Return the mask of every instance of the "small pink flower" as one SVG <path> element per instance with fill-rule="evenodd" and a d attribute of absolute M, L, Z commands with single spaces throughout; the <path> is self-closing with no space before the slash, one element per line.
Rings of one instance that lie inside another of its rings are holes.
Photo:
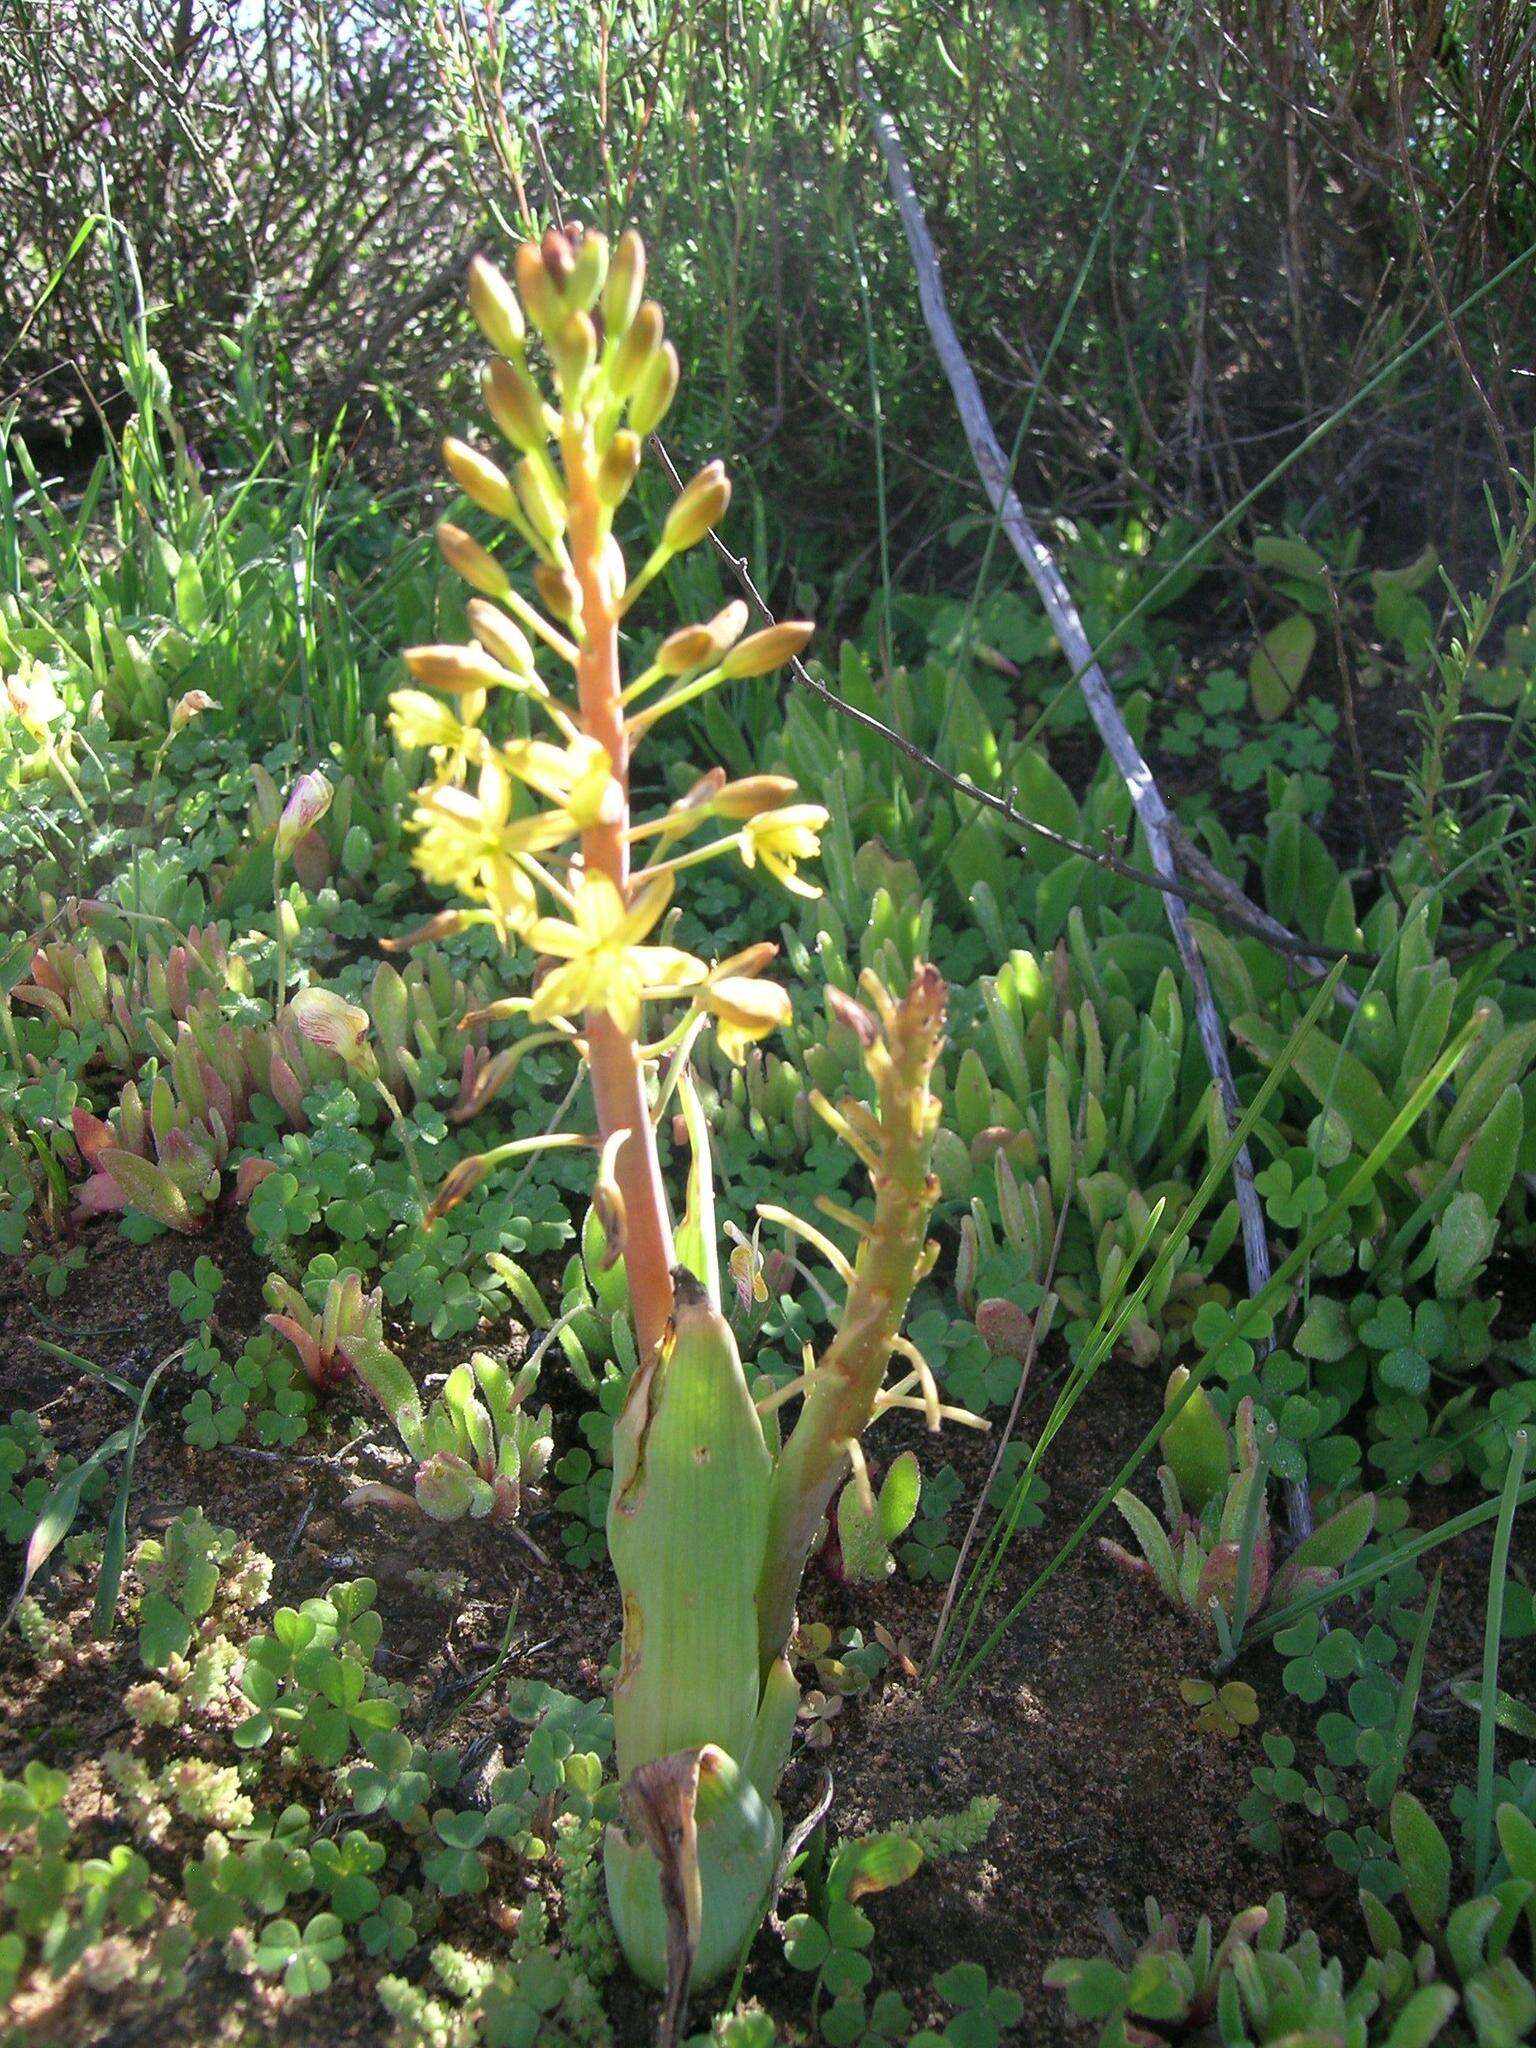
<path fill-rule="evenodd" d="M 276 831 L 275 850 L 278 859 L 287 860 L 302 837 L 324 818 L 331 805 L 333 790 L 327 778 L 316 769 L 301 775 L 293 787 L 279 819 Z"/>

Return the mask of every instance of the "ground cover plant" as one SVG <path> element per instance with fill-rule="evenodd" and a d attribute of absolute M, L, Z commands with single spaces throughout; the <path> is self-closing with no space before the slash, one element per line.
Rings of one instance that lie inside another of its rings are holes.
<path fill-rule="evenodd" d="M 1531 53 L 1476 10 L 1214 10 L 1191 3 L 1094 21 L 1074 10 L 607 9 L 282 11 L 256 23 L 26 23 L 4 60 L 39 86 L 0 173 L 0 219 L 29 303 L 0 336 L 0 955 L 0 2040 L 470 2044 L 1193 2043 L 1495 2048 L 1536 2036 L 1532 1254 L 1536 1148 L 1531 605 L 1536 475 L 1522 364 Z M 150 110 L 156 189 L 125 189 L 120 152 Z M 1021 174 L 1017 130 L 1037 143 L 1037 210 L 999 240 Z M 62 350 L 93 408 L 70 441 Z"/>

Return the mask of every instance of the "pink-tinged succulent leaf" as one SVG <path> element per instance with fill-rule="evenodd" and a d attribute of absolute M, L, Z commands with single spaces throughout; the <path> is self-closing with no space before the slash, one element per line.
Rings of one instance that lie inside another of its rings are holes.
<path fill-rule="evenodd" d="M 293 1068 L 282 1053 L 274 1052 L 270 1063 L 269 1086 L 271 1094 L 292 1122 L 301 1129 L 306 1128 L 303 1106 L 303 1089 Z"/>
<path fill-rule="evenodd" d="M 236 1172 L 234 1198 L 236 1205 L 242 1207 L 249 1202 L 256 1187 L 273 1173 L 279 1170 L 275 1162 L 261 1158 L 249 1157 L 240 1162 Z"/>
<path fill-rule="evenodd" d="M 11 991 L 14 998 L 46 1012 L 53 1021 L 62 1027 L 67 1027 L 69 1023 L 69 1010 L 65 999 L 52 988 L 29 984 L 20 984 Z"/>
<path fill-rule="evenodd" d="M 1102 1553 L 1128 1575 L 1135 1578 L 1155 1581 L 1156 1575 L 1151 1564 L 1143 1557 L 1134 1554 L 1113 1539 L 1099 1537 L 1098 1546 Z"/>
<path fill-rule="evenodd" d="M 1199 1612 L 1205 1616 L 1214 1597 L 1230 1619 L 1235 1613 L 1240 1553 L 1237 1543 L 1219 1543 L 1210 1554 L 1200 1576 L 1197 1598 Z M 1267 1532 L 1262 1530 L 1254 1545 L 1250 1575 L 1247 1608 L 1248 1617 L 1252 1618 L 1262 1609 L 1268 1596 L 1271 1573 L 1271 1547 Z"/>
<path fill-rule="evenodd" d="M 1298 1565 L 1295 1556 L 1285 1562 L 1274 1576 L 1271 1588 L 1271 1599 L 1277 1607 L 1282 1607 L 1290 1600 L 1306 1592 L 1321 1590 L 1336 1583 L 1340 1574 L 1331 1567 Z"/>
<path fill-rule="evenodd" d="M 281 1313 L 268 1313 L 263 1320 L 289 1342 L 298 1354 L 307 1376 L 314 1385 L 322 1387 L 333 1383 L 330 1365 L 314 1337 L 294 1317 Z"/>
<path fill-rule="evenodd" d="M 72 1111 L 71 1116 L 74 1139 L 82 1159 L 87 1165 L 95 1167 L 104 1148 L 117 1142 L 110 1124 L 77 1105 Z"/>
<path fill-rule="evenodd" d="M 128 1205 L 154 1221 L 179 1232 L 190 1234 L 200 1227 L 201 1220 L 182 1191 L 162 1168 L 132 1152 L 116 1147 L 107 1147 L 100 1154 L 100 1169 L 118 1184 Z"/>
<path fill-rule="evenodd" d="M 191 992 L 186 950 L 182 945 L 173 948 L 166 962 L 166 986 L 168 1005 L 178 1020 L 184 1019 L 191 1001 Z"/>
<path fill-rule="evenodd" d="M 121 1214 L 128 1206 L 127 1197 L 116 1181 L 105 1170 L 97 1170 L 78 1189 L 77 1200 L 79 1210 L 87 1214 Z"/>

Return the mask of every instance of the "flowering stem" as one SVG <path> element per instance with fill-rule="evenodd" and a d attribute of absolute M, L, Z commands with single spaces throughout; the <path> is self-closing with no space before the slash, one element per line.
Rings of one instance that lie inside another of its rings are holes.
<path fill-rule="evenodd" d="M 674 1252 L 671 1226 L 637 1044 L 605 1011 L 588 1011 L 585 1032 L 600 1138 L 604 1143 L 618 1130 L 631 1133 L 616 1162 L 616 1176 L 624 1206 L 625 1262 L 640 1357 L 647 1360 L 661 1342 L 671 1313 Z M 584 728 L 607 752 L 623 797 L 612 818 L 593 824 L 582 836 L 585 872 L 606 875 L 624 896 L 628 878 L 629 773 L 628 747 L 620 696 L 618 614 L 605 572 L 606 521 L 598 494 L 590 444 L 571 422 L 562 429 L 562 450 L 570 510 L 571 553 L 583 603 L 577 681 Z"/>

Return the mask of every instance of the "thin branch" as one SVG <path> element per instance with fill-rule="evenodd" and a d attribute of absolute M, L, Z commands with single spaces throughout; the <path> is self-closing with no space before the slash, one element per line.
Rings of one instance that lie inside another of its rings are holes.
<path fill-rule="evenodd" d="M 1059 641 L 1072 664 L 1093 722 L 1129 793 L 1157 872 L 1170 882 L 1177 878 L 1170 814 L 1150 768 L 1126 726 L 1072 598 L 1052 556 L 1031 525 L 1011 484 L 1008 468 L 977 381 L 950 319 L 933 242 L 915 188 L 897 127 L 879 97 L 866 63 L 855 53 L 856 77 L 878 141 L 915 267 L 925 321 L 950 386 L 983 484 L 1008 538 L 1037 591 Z M 1241 1108 L 1220 1022 L 1204 964 L 1195 941 L 1182 892 L 1164 892 L 1164 906 L 1173 940 L 1189 979 L 1202 1048 L 1219 1093 L 1229 1130 L 1236 1126 Z M 1233 1165 L 1249 1292 L 1256 1296 L 1269 1283 L 1272 1269 L 1262 1205 L 1255 1186 L 1250 1152 L 1244 1144 Z M 1292 1539 L 1302 1541 L 1313 1525 L 1306 1484 L 1291 1481 L 1286 1488 Z"/>

